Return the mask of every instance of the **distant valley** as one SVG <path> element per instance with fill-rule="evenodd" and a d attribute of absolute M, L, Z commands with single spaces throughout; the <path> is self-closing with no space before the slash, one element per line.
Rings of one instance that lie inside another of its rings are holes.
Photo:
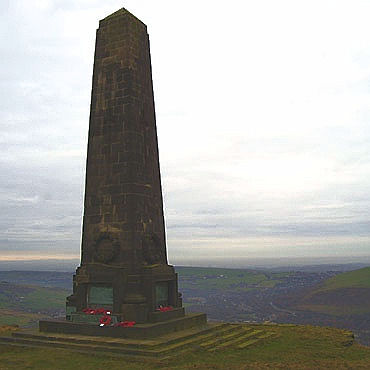
<path fill-rule="evenodd" d="M 292 267 L 287 271 L 261 269 L 255 270 L 193 267 L 176 267 L 179 277 L 179 286 L 183 296 L 184 305 L 188 312 L 202 311 L 207 313 L 210 320 L 237 322 L 268 322 L 306 324 L 337 327 L 353 330 L 361 343 L 370 345 L 370 267 L 343 273 L 344 267 L 326 265 L 324 269 L 316 267 L 300 269 Z M 18 324 L 22 326 L 34 326 L 41 317 L 63 317 L 65 298 L 70 293 L 72 285 L 72 272 L 28 271 L 0 271 L 0 324 Z"/>

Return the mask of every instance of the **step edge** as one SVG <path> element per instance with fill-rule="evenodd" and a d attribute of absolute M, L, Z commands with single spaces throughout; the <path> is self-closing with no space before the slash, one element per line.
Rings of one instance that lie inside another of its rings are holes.
<path fill-rule="evenodd" d="M 106 353 L 119 353 L 118 349 L 119 350 L 128 354 L 135 354 L 132 352 L 145 356 L 145 357 L 149 355 L 157 356 L 160 351 L 153 351 L 136 349 L 126 348 L 121 348 L 106 346 L 90 346 L 83 344 L 71 343 L 67 343 L 55 341 L 51 342 L 33 340 L 10 338 L 12 337 L 5 338 L 0 338 L 0 342 L 6 342 L 3 344 L 22 344 L 26 346 L 30 345 L 36 347 L 45 347 L 49 348 L 51 347 L 55 348 L 68 349 L 80 349 L 88 351 L 100 351 Z"/>

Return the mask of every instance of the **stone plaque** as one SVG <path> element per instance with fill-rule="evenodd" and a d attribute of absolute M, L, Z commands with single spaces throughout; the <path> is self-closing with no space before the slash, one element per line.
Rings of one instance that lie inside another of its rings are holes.
<path fill-rule="evenodd" d="M 102 307 L 105 306 L 112 306 L 113 304 L 113 289 L 112 287 L 92 286 L 89 289 L 88 300 L 88 304 L 91 305 L 97 305 Z"/>
<path fill-rule="evenodd" d="M 157 307 L 162 306 L 168 306 L 168 282 L 158 282 L 156 285 L 156 305 Z"/>

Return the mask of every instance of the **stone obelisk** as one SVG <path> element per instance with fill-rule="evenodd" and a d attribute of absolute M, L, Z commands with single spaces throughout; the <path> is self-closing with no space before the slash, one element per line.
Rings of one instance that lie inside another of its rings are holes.
<path fill-rule="evenodd" d="M 177 276 L 172 266 L 167 264 L 165 230 L 153 92 L 149 40 L 146 26 L 125 9 L 121 9 L 100 21 L 96 36 L 96 43 L 93 76 L 87 158 L 86 181 L 83 224 L 81 264 L 74 277 L 73 293 L 67 300 L 67 319 L 78 320 L 78 313 L 88 307 L 101 307 L 111 309 L 114 314 L 126 320 L 133 320 L 137 322 L 158 321 L 158 306 L 172 306 L 170 317 L 182 317 L 184 313 L 177 285 Z"/>

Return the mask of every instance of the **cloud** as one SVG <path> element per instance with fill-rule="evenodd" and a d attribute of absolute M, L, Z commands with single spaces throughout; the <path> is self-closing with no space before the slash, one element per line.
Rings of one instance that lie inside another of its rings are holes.
<path fill-rule="evenodd" d="M 127 0 L 125 6 L 147 24 L 150 34 L 160 156 L 170 259 L 175 262 L 191 253 L 200 258 L 211 256 L 281 256 L 369 254 L 370 184 L 370 90 L 370 27 L 367 17 L 370 5 L 364 2 L 312 1 L 306 4 L 293 1 L 229 2 L 227 6 L 218 1 L 176 3 Z M 0 222 L 0 250 L 5 254 L 78 255 L 79 251 L 84 175 L 95 31 L 99 20 L 122 6 L 120 0 L 102 1 L 15 0 L 0 2 L 0 26 L 3 37 L 0 61 L 0 204 L 3 215 Z"/>

